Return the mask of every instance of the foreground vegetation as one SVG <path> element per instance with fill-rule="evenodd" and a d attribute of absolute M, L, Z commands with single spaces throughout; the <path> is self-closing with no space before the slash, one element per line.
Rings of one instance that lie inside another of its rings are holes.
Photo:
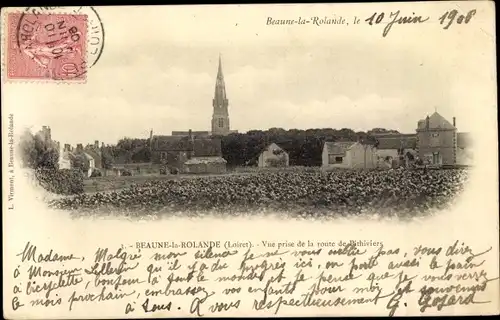
<path fill-rule="evenodd" d="M 166 214 L 179 212 L 192 213 L 207 213 L 236 214 L 242 212 L 281 211 L 302 214 L 358 214 L 369 212 L 391 215 L 414 215 L 447 208 L 462 191 L 468 179 L 468 171 L 464 169 L 452 169 L 450 170 L 427 170 L 356 171 L 342 170 L 325 173 L 310 171 L 271 172 L 248 174 L 232 174 L 217 176 L 199 177 L 195 179 L 156 179 L 132 185 L 120 191 L 77 195 L 53 201 L 49 204 L 55 208 L 90 213 L 102 212 L 132 214 Z"/>

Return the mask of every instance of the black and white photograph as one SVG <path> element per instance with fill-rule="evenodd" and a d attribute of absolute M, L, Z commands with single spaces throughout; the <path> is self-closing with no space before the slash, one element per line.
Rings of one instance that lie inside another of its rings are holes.
<path fill-rule="evenodd" d="M 498 161 L 494 4 L 488 1 L 397 3 L 67 7 L 2 8 L 2 79 L 4 238 L 4 265 L 8 261 L 8 314 L 10 318 L 211 317 L 216 316 L 465 315 L 498 312 L 499 283 L 493 267 L 498 260 Z"/>
<path fill-rule="evenodd" d="M 399 50 L 387 51 L 382 43 L 359 48 L 339 41 L 335 50 L 322 43 L 294 47 L 275 45 L 240 47 L 229 46 L 192 48 L 175 45 L 160 45 L 156 51 L 147 48 L 156 44 L 147 42 L 138 50 L 131 50 L 120 56 L 128 64 L 115 67 L 123 73 L 128 69 L 134 77 L 119 77 L 113 65 L 105 65 L 111 82 L 96 90 L 79 88 L 72 95 L 71 103 L 64 98 L 59 112 L 42 116 L 21 136 L 18 146 L 23 166 L 35 171 L 35 179 L 50 193 L 60 195 L 48 201 L 49 206 L 81 215 L 106 214 L 152 216 L 219 214 L 232 215 L 277 212 L 311 218 L 366 214 L 405 217 L 427 214 L 451 207 L 466 185 L 474 159 L 473 137 L 467 117 L 458 117 L 469 106 L 457 101 L 461 94 L 450 95 L 450 74 L 435 74 L 438 61 L 410 55 L 402 57 Z M 374 52 L 369 58 L 365 57 L 366 50 Z M 120 105 L 119 109 L 109 108 L 109 104 Z"/>

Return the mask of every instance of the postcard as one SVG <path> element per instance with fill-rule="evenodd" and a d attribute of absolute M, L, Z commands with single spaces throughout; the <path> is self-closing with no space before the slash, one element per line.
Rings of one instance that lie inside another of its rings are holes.
<path fill-rule="evenodd" d="M 313 4 L 66 7 L 2 8 L 2 67 L 3 295 L 5 319 L 82 319 L 204 317 L 367 316 L 490 315 L 500 313 L 498 170 L 495 3 L 487 1 L 433 2 Z"/>

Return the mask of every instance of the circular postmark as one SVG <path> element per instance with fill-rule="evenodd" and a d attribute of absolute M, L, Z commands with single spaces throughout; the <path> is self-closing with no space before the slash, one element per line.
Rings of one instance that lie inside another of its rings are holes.
<path fill-rule="evenodd" d="M 17 47 L 23 58 L 33 60 L 35 69 L 39 71 L 41 78 L 48 78 L 54 80 L 81 80 L 85 79 L 87 71 L 97 63 L 102 54 L 104 47 L 104 28 L 101 20 L 96 10 L 92 7 L 85 7 L 34 7 L 26 8 L 19 16 L 16 32 Z"/>

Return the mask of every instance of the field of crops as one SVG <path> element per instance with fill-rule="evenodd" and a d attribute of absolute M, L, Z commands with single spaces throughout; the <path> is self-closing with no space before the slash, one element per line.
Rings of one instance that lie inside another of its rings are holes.
<path fill-rule="evenodd" d="M 463 169 L 429 170 L 358 171 L 340 170 L 326 173 L 316 172 L 272 172 L 238 175 L 227 175 L 204 177 L 192 179 L 155 180 L 133 185 L 120 191 L 104 193 L 84 194 L 59 199 L 49 203 L 52 207 L 85 214 L 94 214 L 103 212 L 128 215 L 175 214 L 180 212 L 187 215 L 205 213 L 231 214 L 269 212 L 268 211 L 294 213 L 301 215 L 348 215 L 374 212 L 384 215 L 411 216 L 450 206 L 457 195 L 461 193 L 468 178 L 468 171 Z"/>

